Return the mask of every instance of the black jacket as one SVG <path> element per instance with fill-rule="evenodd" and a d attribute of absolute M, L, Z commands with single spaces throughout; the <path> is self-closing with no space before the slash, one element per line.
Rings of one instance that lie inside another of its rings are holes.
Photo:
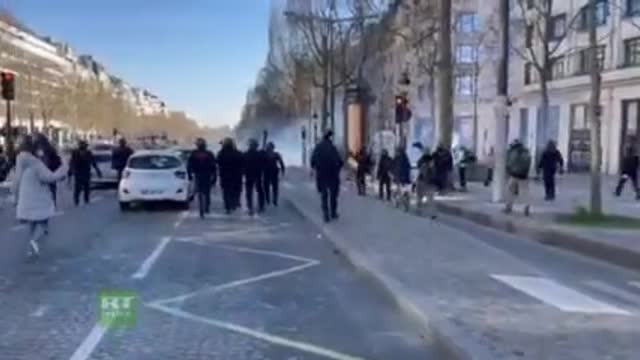
<path fill-rule="evenodd" d="M 371 157 L 369 155 L 366 151 L 359 151 L 356 156 L 355 159 L 357 163 L 357 173 L 362 175 L 370 173 L 372 165 Z"/>
<path fill-rule="evenodd" d="M 637 176 L 639 167 L 640 165 L 640 159 L 638 155 L 625 155 L 622 162 L 622 174 L 628 175 L 631 176 Z"/>
<path fill-rule="evenodd" d="M 243 153 L 232 147 L 223 147 L 218 153 L 217 162 L 220 180 L 220 186 L 225 187 L 231 186 L 234 184 L 240 184 L 242 180 L 243 168 Z"/>
<path fill-rule="evenodd" d="M 208 150 L 194 150 L 191 154 L 188 160 L 188 166 L 187 166 L 189 178 L 195 177 L 196 183 L 201 184 L 215 184 L 217 179 L 217 171 L 215 154 Z"/>
<path fill-rule="evenodd" d="M 311 166 L 316 172 L 317 180 L 321 182 L 325 180 L 329 181 L 332 180 L 338 180 L 339 178 L 340 171 L 344 163 L 335 145 L 329 140 L 325 139 L 314 148 L 311 160 Z"/>
<path fill-rule="evenodd" d="M 253 150 L 251 149 L 246 151 L 244 155 L 243 168 L 243 173 L 246 180 L 257 180 L 261 179 L 265 171 L 266 161 L 266 152 L 262 150 Z"/>
<path fill-rule="evenodd" d="M 380 179 L 389 179 L 391 176 L 391 172 L 393 168 L 393 160 L 390 156 L 386 155 L 381 155 L 378 162 L 377 174 L 377 178 Z"/>
<path fill-rule="evenodd" d="M 265 151 L 265 158 L 266 161 L 265 166 L 265 176 L 273 177 L 277 177 L 281 172 L 284 173 L 285 171 L 285 165 L 281 156 L 279 152 L 273 151 L 274 152 Z"/>
<path fill-rule="evenodd" d="M 133 150 L 128 146 L 122 147 L 120 146 L 112 150 L 112 168 L 116 170 L 123 170 L 126 166 L 129 157 L 133 154 Z"/>
<path fill-rule="evenodd" d="M 558 169 L 563 167 L 564 161 L 561 153 L 556 149 L 551 150 L 547 149 L 542 154 L 538 164 L 538 170 L 542 170 L 546 174 L 555 174 Z"/>
<path fill-rule="evenodd" d="M 69 166 L 69 176 L 74 176 L 78 180 L 87 179 L 91 179 L 91 168 L 93 167 L 99 175 L 100 171 L 97 165 L 92 152 L 89 150 L 83 150 L 77 149 L 72 152 L 70 161 Z"/>

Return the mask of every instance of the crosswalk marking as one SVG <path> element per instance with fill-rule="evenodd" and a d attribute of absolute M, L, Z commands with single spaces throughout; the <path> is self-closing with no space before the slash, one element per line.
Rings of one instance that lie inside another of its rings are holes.
<path fill-rule="evenodd" d="M 499 275 L 493 274 L 491 277 L 505 284 L 545 303 L 566 312 L 597 314 L 624 315 L 631 315 L 631 313 L 625 310 L 609 304 L 602 302 L 550 279 L 532 276 L 521 276 Z"/>
<path fill-rule="evenodd" d="M 634 304 L 640 304 L 640 294 L 635 294 L 631 292 L 605 283 L 597 280 L 591 280 L 584 282 L 589 286 L 608 294 Z"/>

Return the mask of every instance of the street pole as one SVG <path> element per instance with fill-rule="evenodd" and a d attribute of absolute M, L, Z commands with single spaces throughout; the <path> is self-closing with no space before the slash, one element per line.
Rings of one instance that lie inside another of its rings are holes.
<path fill-rule="evenodd" d="M 6 104 L 6 120 L 5 127 L 6 135 L 5 133 L 6 147 L 7 155 L 11 164 L 15 164 L 15 149 L 13 136 L 12 119 L 12 110 L 11 101 L 7 99 Z"/>
<path fill-rule="evenodd" d="M 329 107 L 330 111 L 330 128 L 332 132 L 335 132 L 335 79 L 334 69 L 335 65 L 334 58 L 334 29 L 333 22 L 328 22 L 329 26 L 329 65 L 330 103 Z"/>
<path fill-rule="evenodd" d="M 508 95 L 509 59 L 509 0 L 501 0 L 499 9 L 501 28 L 501 55 L 498 74 L 497 89 L 497 94 L 495 108 L 496 115 L 494 157 L 495 161 L 494 166 L 494 173 L 492 193 L 492 202 L 502 202 L 505 198 L 505 194 L 507 175 L 506 171 L 507 157 L 508 124 L 509 112 Z"/>

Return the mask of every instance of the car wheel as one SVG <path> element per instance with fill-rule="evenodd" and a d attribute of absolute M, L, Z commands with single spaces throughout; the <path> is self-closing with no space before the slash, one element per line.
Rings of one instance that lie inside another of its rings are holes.
<path fill-rule="evenodd" d="M 126 202 L 121 202 L 119 203 L 120 209 L 121 211 L 125 212 L 130 210 L 130 203 Z"/>

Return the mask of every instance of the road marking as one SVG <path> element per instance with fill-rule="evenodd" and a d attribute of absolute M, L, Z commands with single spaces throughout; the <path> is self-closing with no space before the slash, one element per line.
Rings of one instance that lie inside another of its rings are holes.
<path fill-rule="evenodd" d="M 34 312 L 29 315 L 32 317 L 42 317 L 46 312 L 48 310 L 48 306 L 46 305 L 40 305 Z"/>
<path fill-rule="evenodd" d="M 632 292 L 622 289 L 613 286 L 597 280 L 591 280 L 584 282 L 588 285 L 598 290 L 631 303 L 634 304 L 640 304 L 640 295 L 632 293 Z"/>
<path fill-rule="evenodd" d="M 491 275 L 491 277 L 511 287 L 521 291 L 547 304 L 567 312 L 598 314 L 625 315 L 632 315 L 627 311 L 600 301 L 560 284 L 553 280 L 539 277 L 527 276 Z"/>
<path fill-rule="evenodd" d="M 145 278 L 155 263 L 171 240 L 172 239 L 169 235 L 161 239 L 161 241 L 151 254 L 142 264 L 136 273 L 131 276 L 134 279 L 141 279 Z"/>
<path fill-rule="evenodd" d="M 25 224 L 18 224 L 11 227 L 11 231 L 19 231 L 27 228 L 27 225 Z"/>
<path fill-rule="evenodd" d="M 270 334 L 234 324 L 217 320 L 202 317 L 177 309 L 171 308 L 156 304 L 147 304 L 147 306 L 172 315 L 178 317 L 210 325 L 219 328 L 245 335 L 274 344 L 290 348 L 336 360 L 365 360 L 362 358 L 340 353 L 336 351 L 311 344 L 288 339 L 280 336 Z"/>
<path fill-rule="evenodd" d="M 173 225 L 174 229 L 177 229 L 182 223 L 188 217 L 189 213 L 188 211 L 183 211 L 178 215 L 178 219 L 175 221 Z"/>
<path fill-rule="evenodd" d="M 630 285 L 640 289 L 640 281 L 630 281 L 629 283 Z"/>
<path fill-rule="evenodd" d="M 93 351 L 97 346 L 107 331 L 106 327 L 98 323 L 93 328 L 89 334 L 84 340 L 71 357 L 70 360 L 84 360 L 88 359 Z"/>
<path fill-rule="evenodd" d="M 92 197 L 91 200 L 93 202 L 98 202 L 104 199 L 104 197 L 102 196 L 94 196 L 96 197 Z"/>
<path fill-rule="evenodd" d="M 309 263 L 319 263 L 319 261 L 317 260 L 285 253 L 274 251 L 264 250 L 245 247 L 238 246 L 224 245 L 218 245 L 217 247 L 231 250 L 239 252 L 256 253 L 254 254 L 269 255 L 289 259 Z"/>
<path fill-rule="evenodd" d="M 219 292 L 225 290 L 264 280 L 283 276 L 291 273 L 300 271 L 319 264 L 319 262 L 314 260 L 310 262 L 285 269 L 270 272 L 244 279 L 242 279 L 219 285 L 202 288 L 193 292 L 170 298 L 157 300 L 151 303 L 161 305 L 176 302 L 181 302 L 198 295 L 206 293 L 209 294 L 214 294 Z"/>
<path fill-rule="evenodd" d="M 293 189 L 294 187 L 290 182 L 286 181 L 285 180 L 282 184 L 284 188 L 289 189 Z"/>

